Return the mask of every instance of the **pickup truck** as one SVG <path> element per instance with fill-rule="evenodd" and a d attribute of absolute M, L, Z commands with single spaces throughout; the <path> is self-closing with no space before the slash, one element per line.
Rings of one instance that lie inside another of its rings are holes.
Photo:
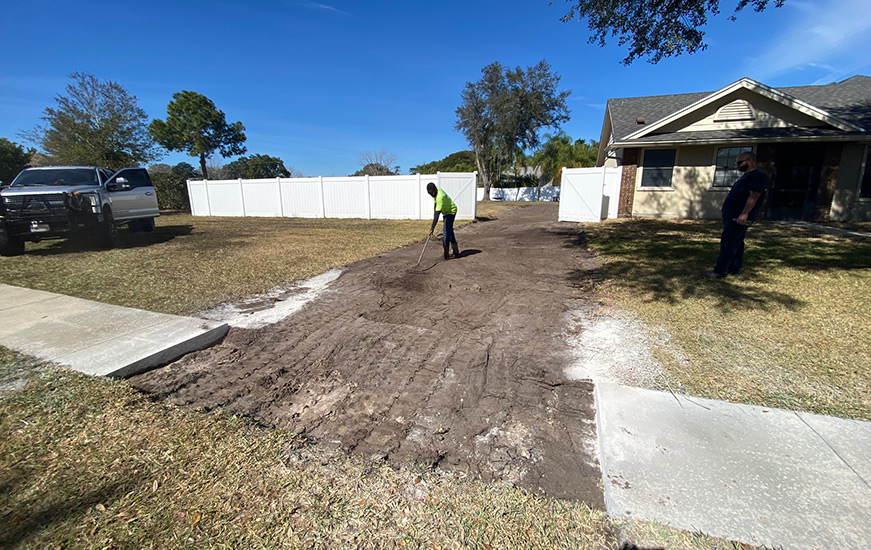
<path fill-rule="evenodd" d="M 133 231 L 150 231 L 154 229 L 154 219 L 160 215 L 155 190 L 145 168 L 127 168 L 114 172 L 104 168 L 76 166 L 26 168 L 8 186 L 0 191 L 0 216 L 2 220 L 0 231 L 0 256 L 20 255 L 25 252 L 25 241 L 38 242 L 45 239 L 63 238 L 80 235 L 88 238 L 99 247 L 112 248 L 118 243 L 118 227 L 125 224 Z"/>

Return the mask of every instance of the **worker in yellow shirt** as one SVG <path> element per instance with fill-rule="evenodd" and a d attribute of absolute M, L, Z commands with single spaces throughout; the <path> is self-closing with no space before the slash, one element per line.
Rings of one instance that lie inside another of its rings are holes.
<path fill-rule="evenodd" d="M 459 258 L 460 253 L 456 239 L 454 234 L 453 225 L 457 210 L 457 206 L 447 194 L 445 191 L 437 187 L 433 182 L 427 184 L 427 193 L 434 198 L 434 215 L 432 225 L 428 235 L 432 235 L 437 224 L 440 213 L 443 217 L 443 238 L 444 260 L 450 259 L 449 250 L 450 245 L 453 249 L 454 258 Z"/>

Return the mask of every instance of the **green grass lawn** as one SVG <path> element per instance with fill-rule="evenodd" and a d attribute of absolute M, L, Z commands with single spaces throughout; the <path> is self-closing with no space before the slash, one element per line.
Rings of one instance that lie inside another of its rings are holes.
<path fill-rule="evenodd" d="M 597 224 L 584 224 L 587 242 L 604 262 L 600 288 L 617 304 L 636 312 L 650 327 L 664 327 L 671 333 L 674 345 L 656 350 L 673 388 L 708 398 L 814 412 L 871 421 L 871 238 L 839 236 L 772 223 L 759 223 L 748 231 L 744 274 L 739 278 L 704 280 L 701 275 L 712 268 L 718 251 L 720 223 L 700 221 L 620 220 Z"/>

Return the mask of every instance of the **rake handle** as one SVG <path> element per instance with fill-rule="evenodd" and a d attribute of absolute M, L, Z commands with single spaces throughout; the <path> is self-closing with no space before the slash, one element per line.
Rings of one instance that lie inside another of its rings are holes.
<path fill-rule="evenodd" d="M 422 259 L 422 257 L 426 249 L 426 247 L 430 239 L 431 235 L 428 234 L 426 241 L 418 261 L 415 267 L 419 266 L 420 263 Z"/>

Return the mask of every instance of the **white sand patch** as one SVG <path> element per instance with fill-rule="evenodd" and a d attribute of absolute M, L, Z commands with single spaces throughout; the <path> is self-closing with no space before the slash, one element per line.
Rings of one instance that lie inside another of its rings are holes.
<path fill-rule="evenodd" d="M 661 363 L 652 356 L 653 347 L 670 347 L 671 337 L 665 329 L 651 330 L 637 317 L 631 313 L 595 305 L 588 308 L 568 311 L 566 322 L 566 339 L 573 353 L 573 363 L 565 369 L 565 374 L 572 380 L 591 379 L 595 382 L 602 381 L 654 389 L 662 384 L 662 379 L 657 381 L 663 371 Z"/>
<path fill-rule="evenodd" d="M 223 304 L 209 310 L 199 313 L 198 317 L 205 319 L 226 322 L 232 327 L 250 329 L 256 329 L 282 320 L 302 309 L 306 304 L 319 296 L 334 281 L 341 275 L 341 269 L 334 269 L 294 285 L 277 287 L 263 294 L 253 296 L 232 304 Z"/>

